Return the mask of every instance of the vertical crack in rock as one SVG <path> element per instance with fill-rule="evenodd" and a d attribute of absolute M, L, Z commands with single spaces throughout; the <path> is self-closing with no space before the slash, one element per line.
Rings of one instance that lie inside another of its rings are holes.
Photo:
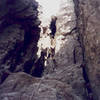
<path fill-rule="evenodd" d="M 90 81 L 89 80 L 87 68 L 87 66 L 86 63 L 87 65 L 86 61 L 87 63 L 85 56 L 84 52 L 85 54 L 85 48 L 83 40 L 83 36 L 82 35 L 85 31 L 86 30 L 86 26 L 85 23 L 84 18 L 80 18 L 80 13 L 82 13 L 82 17 L 84 17 L 84 13 L 80 11 L 82 10 L 79 9 L 81 9 L 79 5 L 80 1 L 79 3 L 79 0 L 73 0 L 75 5 L 75 10 L 77 18 L 76 23 L 77 21 L 77 26 L 79 35 L 78 40 L 81 46 L 82 50 L 83 61 L 81 65 L 81 66 L 83 73 L 83 77 L 85 81 L 85 87 L 87 95 L 86 93 L 87 97 L 87 99 L 90 100 L 94 100 L 93 95 L 93 94 Z M 82 27 L 81 25 L 82 30 L 79 28 L 80 26 L 79 27 L 80 23 L 79 25 L 80 20 L 82 23 Z M 74 62 L 76 62 L 75 59 Z M 80 33 L 83 32 L 82 34 Z"/>
<path fill-rule="evenodd" d="M 90 83 L 87 72 L 86 68 L 86 64 L 82 64 L 81 66 L 83 71 L 83 77 L 85 81 L 85 85 L 86 89 L 87 97 L 88 100 L 95 100 L 93 98 L 93 94 Z"/>

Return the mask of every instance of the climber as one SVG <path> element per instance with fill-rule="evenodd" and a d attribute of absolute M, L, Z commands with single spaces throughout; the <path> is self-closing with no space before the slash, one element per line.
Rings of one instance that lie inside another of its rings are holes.
<path fill-rule="evenodd" d="M 53 16 L 51 22 L 50 26 L 51 32 L 50 34 L 52 38 L 54 38 L 56 31 L 56 23 L 57 17 Z"/>

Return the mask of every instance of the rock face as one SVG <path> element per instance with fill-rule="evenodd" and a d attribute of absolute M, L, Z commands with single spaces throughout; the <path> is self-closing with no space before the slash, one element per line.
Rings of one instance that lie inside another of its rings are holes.
<path fill-rule="evenodd" d="M 91 86 L 92 86 L 92 89 L 94 97 L 95 100 L 100 100 L 100 66 L 99 68 L 100 64 L 100 21 L 99 23 L 100 15 L 100 1 L 98 0 L 83 0 L 85 1 L 81 0 L 74 0 L 76 5 L 76 11 L 78 19 L 78 25 L 80 34 L 81 42 L 83 46 L 83 48 L 86 66 L 87 71 Z"/>
<path fill-rule="evenodd" d="M 20 71 L 24 71 L 28 73 L 28 72 L 31 68 L 33 65 L 33 63 L 37 56 L 36 57 L 37 48 L 37 44 L 39 37 L 39 32 L 40 30 L 38 26 L 40 23 L 37 16 L 38 16 L 38 10 L 37 12 L 38 3 L 34 1 L 28 0 L 19 0 L 17 1 L 5 0 L 2 2 L 0 2 L 0 13 L 1 11 L 0 18 L 0 82 L 1 84 L 10 73 Z M 7 10 L 6 8 L 7 6 Z"/>
<path fill-rule="evenodd" d="M 1 14 L 0 15 L 0 100 L 100 100 L 100 84 L 99 86 L 100 80 L 100 67 L 99 69 L 100 63 L 100 50 L 99 43 L 100 45 L 99 24 L 99 15 L 100 9 L 99 4 L 100 4 L 99 0 L 92 1 L 86 0 L 59 0 L 58 8 L 59 5 L 59 11 L 57 7 L 56 14 L 45 19 L 45 12 L 41 13 L 41 9 L 42 7 L 41 3 L 37 2 L 33 0 L 18 0 L 14 1 L 10 0 L 3 0 L 0 4 L 0 10 Z M 52 11 L 54 10 L 49 10 Z"/>
<path fill-rule="evenodd" d="M 54 56 L 48 59 L 48 63 L 46 72 L 48 73 L 48 77 L 51 77 L 57 80 L 59 80 L 67 84 L 70 84 L 72 88 L 73 88 L 76 93 L 76 95 L 81 97 L 81 99 L 85 100 L 84 84 L 84 80 L 82 74 L 82 68 L 79 66 L 82 64 L 83 60 L 82 54 L 82 50 L 78 41 L 78 35 L 76 27 L 76 16 L 74 10 L 74 5 L 73 0 L 66 0 L 68 1 L 62 0 L 60 6 L 60 10 L 58 14 L 57 15 L 56 28 L 55 38 L 53 39 L 55 44 L 54 50 L 55 48 L 55 52 Z"/>
<path fill-rule="evenodd" d="M 57 80 L 49 79 L 43 79 L 31 77 L 31 76 L 21 72 L 19 73 L 8 76 L 10 77 L 0 86 L 0 100 L 24 100 L 22 99 L 27 100 L 67 100 L 65 99 L 72 100 L 81 100 L 76 96 L 75 96 L 73 91 L 71 87 L 70 86 L 63 83 Z"/>

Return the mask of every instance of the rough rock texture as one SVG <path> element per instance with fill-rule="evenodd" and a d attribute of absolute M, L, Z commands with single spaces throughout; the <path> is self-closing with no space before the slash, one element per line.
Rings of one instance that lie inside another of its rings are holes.
<path fill-rule="evenodd" d="M 0 82 L 1 84 L 10 73 L 20 71 L 24 71 L 28 73 L 28 72 L 31 68 L 33 65 L 33 63 L 36 58 L 37 47 L 37 43 L 39 38 L 39 34 L 40 28 L 39 30 L 38 26 L 40 23 L 40 22 L 37 17 L 38 13 L 37 9 L 38 5 L 38 3 L 34 1 L 28 0 L 19 0 L 15 1 L 7 0 L 2 1 L 4 2 L 0 2 L 0 13 L 1 11 L 0 18 Z M 7 10 L 6 8 L 7 6 Z"/>
<path fill-rule="evenodd" d="M 100 20 L 99 22 L 100 18 L 100 1 L 98 0 L 74 0 L 76 5 L 77 20 L 79 29 L 80 37 L 83 48 L 84 54 L 85 64 L 86 62 L 86 67 L 87 71 L 91 86 L 92 86 L 93 96 L 94 94 L 94 100 L 100 100 Z"/>
<path fill-rule="evenodd" d="M 0 100 L 67 100 L 65 99 L 70 100 L 81 100 L 76 96 L 75 96 L 73 91 L 71 87 L 68 85 L 61 82 L 57 80 L 51 79 L 46 79 L 42 78 L 42 79 L 33 77 L 24 73 L 20 72 L 21 73 L 14 74 L 9 76 L 5 82 L 0 87 Z"/>
<path fill-rule="evenodd" d="M 73 0 L 62 0 L 61 2 L 59 14 L 58 12 L 57 16 L 56 27 L 57 29 L 55 35 L 54 42 L 55 40 L 55 55 L 51 58 L 48 59 L 48 63 L 46 72 L 48 73 L 48 77 L 51 77 L 61 81 L 67 84 L 70 84 L 75 91 L 77 93 L 75 94 L 79 96 L 84 100 L 85 95 L 84 97 L 85 92 L 84 89 L 84 80 L 82 74 L 82 68 L 79 66 L 82 64 L 83 58 L 82 54 L 82 50 L 78 41 L 78 35 L 76 27 L 76 16 L 74 10 L 74 5 Z"/>
<path fill-rule="evenodd" d="M 99 48 L 100 40 L 99 30 L 100 24 L 99 26 L 100 1 L 98 0 L 60 0 L 60 5 L 59 12 L 54 16 L 50 19 L 46 19 L 47 23 L 46 22 L 47 28 L 44 23 L 44 27 L 40 22 L 38 15 L 39 12 L 38 9 L 39 4 L 33 0 L 18 0 L 14 1 L 10 0 L 3 0 L 0 4 L 0 63 L 0 100 L 100 100 L 100 84 L 99 86 L 100 80 L 100 67 L 99 69 L 100 63 L 100 46 Z M 37 56 L 38 52 L 38 48 L 41 49 L 39 59 Z M 40 38 L 40 30 L 39 26 L 40 24 L 42 36 Z M 46 39 L 49 41 L 41 41 Z M 43 46 L 46 49 L 42 49 Z M 35 78 L 39 76 L 41 78 Z"/>
<path fill-rule="evenodd" d="M 74 10 L 74 4 L 72 0 L 69 0 L 65 1 L 65 0 L 61 1 L 60 10 L 61 13 L 58 13 L 55 27 L 54 29 L 51 25 L 51 31 L 53 32 L 55 28 L 56 35 L 51 39 L 56 42 L 55 43 L 54 47 L 55 49 L 55 53 L 52 57 L 53 51 L 51 51 L 51 56 L 48 60 L 48 64 L 45 69 L 44 72 L 44 77 L 40 79 L 34 78 L 31 77 L 24 73 L 18 73 L 10 75 L 6 80 L 6 78 L 10 73 L 16 72 L 23 71 L 34 76 L 38 76 L 40 77 L 42 75 L 39 75 L 42 69 L 39 67 L 43 66 L 43 62 L 42 62 L 44 58 L 40 57 L 38 61 L 36 56 L 37 50 L 37 42 L 39 38 L 39 27 L 38 29 L 39 22 L 37 16 L 38 13 L 37 8 L 38 6 L 36 2 L 28 1 L 25 0 L 21 1 L 22 0 L 10 2 L 12 1 L 9 0 L 8 2 L 3 2 L 5 7 L 6 5 L 8 8 L 6 14 L 3 14 L 1 20 L 1 25 L 0 29 L 1 35 L 2 36 L 0 41 L 1 45 L 2 43 L 0 51 L 2 55 L 1 54 L 0 63 L 0 74 L 1 83 L 3 83 L 0 87 L 0 100 L 6 100 L 4 99 L 11 100 L 9 99 L 16 100 L 24 100 L 22 99 L 31 100 L 67 100 L 65 99 L 72 100 L 83 100 L 86 98 L 85 95 L 84 80 L 82 76 L 82 70 L 80 66 L 82 62 L 82 54 L 81 50 L 80 45 L 77 39 L 78 34 L 79 33 L 75 32 L 76 22 L 75 23 L 76 18 Z M 1 11 L 5 10 L 3 9 L 5 8 L 1 7 Z"/>

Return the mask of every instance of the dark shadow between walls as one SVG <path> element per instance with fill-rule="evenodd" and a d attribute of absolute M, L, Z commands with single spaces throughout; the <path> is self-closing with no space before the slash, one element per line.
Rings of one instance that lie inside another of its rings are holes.
<path fill-rule="evenodd" d="M 8 65 L 10 67 L 6 70 L 5 70 L 1 73 L 0 74 L 0 84 L 2 84 L 7 77 L 12 73 L 15 72 L 19 72 L 23 71 L 29 74 L 31 74 L 30 71 L 32 68 L 36 59 L 37 59 L 37 55 L 36 54 L 38 50 L 37 44 L 40 36 L 40 30 L 39 26 L 40 22 L 38 18 L 38 12 L 37 7 L 38 9 L 38 4 L 39 3 L 35 2 L 36 4 L 32 6 L 34 8 L 32 9 L 36 11 L 37 16 L 33 14 L 33 15 L 28 16 L 28 15 L 27 11 L 29 8 L 30 10 L 30 4 L 24 9 L 18 12 L 14 12 L 15 8 L 13 9 L 13 13 L 11 13 L 11 11 L 8 12 L 4 18 L 4 20 L 2 24 L 0 24 L 0 33 L 1 33 L 6 30 L 4 29 L 11 25 L 20 25 L 22 30 L 24 30 L 24 35 L 23 35 L 24 40 L 19 42 L 20 41 L 16 41 L 16 42 L 13 48 L 9 50 L 2 60 L 2 63 L 1 61 L 0 65 L 4 65 L 4 66 Z M 20 15 L 22 12 L 22 15 L 24 11 L 25 13 L 23 14 L 27 15 L 26 17 L 21 17 Z M 12 5 L 12 2 L 11 3 L 10 1 L 8 5 Z M 14 3 L 16 6 L 16 1 L 13 2 Z M 13 7 L 15 6 L 11 6 Z M 0 20 L 2 20 L 1 18 Z M 8 62 L 9 60 L 9 64 Z"/>

